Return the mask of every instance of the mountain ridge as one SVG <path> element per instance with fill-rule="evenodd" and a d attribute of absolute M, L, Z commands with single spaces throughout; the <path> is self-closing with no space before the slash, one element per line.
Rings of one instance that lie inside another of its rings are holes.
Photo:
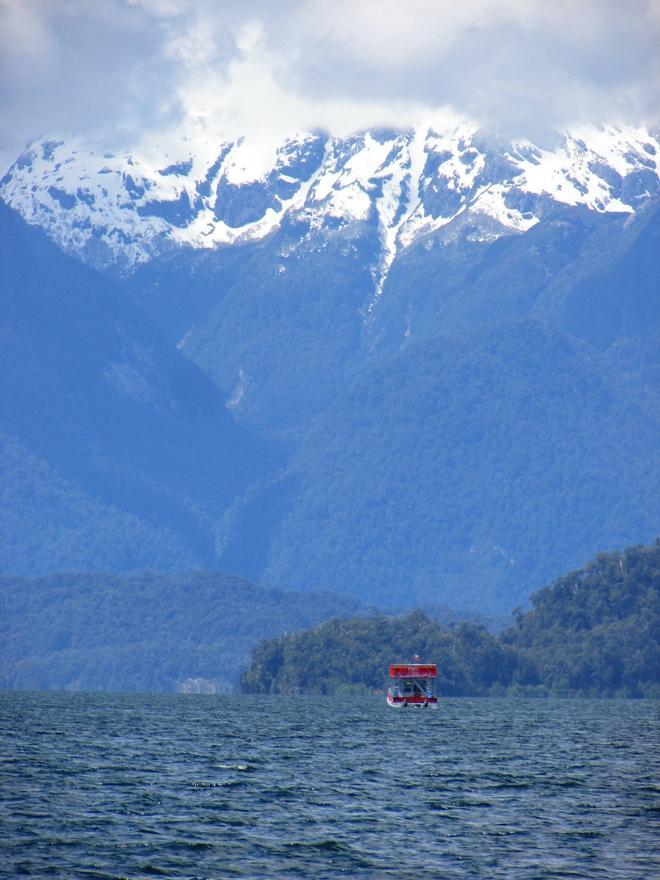
<path fill-rule="evenodd" d="M 179 162 L 156 161 L 153 156 L 93 152 L 74 139 L 44 138 L 31 144 L 0 181 L 0 195 L 30 222 L 41 226 L 67 251 L 101 269 L 127 271 L 172 248 L 204 248 L 263 240 L 290 215 L 306 228 L 297 245 L 304 246 L 305 237 L 357 224 L 376 224 L 381 245 L 371 264 L 375 303 L 396 253 L 465 212 L 487 218 L 481 233 L 487 238 L 525 231 L 539 221 L 550 204 L 583 205 L 594 211 L 632 211 L 648 196 L 658 192 L 658 133 L 636 128 L 582 126 L 563 134 L 552 148 L 544 149 L 522 138 L 508 143 L 463 119 L 444 120 L 405 130 L 371 130 L 336 138 L 322 132 L 298 132 L 265 149 L 245 138 L 213 144 L 187 143 Z"/>

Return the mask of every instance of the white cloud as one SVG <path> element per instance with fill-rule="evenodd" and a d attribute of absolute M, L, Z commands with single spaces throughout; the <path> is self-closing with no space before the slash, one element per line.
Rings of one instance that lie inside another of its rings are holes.
<path fill-rule="evenodd" d="M 382 99 L 403 96 L 426 104 L 450 103 L 489 123 L 522 128 L 547 124 L 553 126 L 588 117 L 647 117 L 658 113 L 660 45 L 657 16 L 645 0 L 471 0 L 459 3 L 412 0 L 404 4 L 393 0 L 337 0 L 332 5 L 317 0 L 304 4 L 295 39 L 301 50 L 293 71 L 296 89 L 320 96 L 340 93 Z"/>
<path fill-rule="evenodd" d="M 408 125 L 439 107 L 450 106 L 487 124 L 531 133 L 588 118 L 657 122 L 660 103 L 660 0 L 411 0 L 291 0 L 274 3 L 264 0 L 102 0 L 0 0 L 0 149 L 10 150 L 41 132 L 75 130 L 106 143 L 162 138 L 165 130 L 200 126 L 212 138 L 257 132 L 267 140 L 291 129 L 318 127 L 346 131 L 370 125 Z"/>

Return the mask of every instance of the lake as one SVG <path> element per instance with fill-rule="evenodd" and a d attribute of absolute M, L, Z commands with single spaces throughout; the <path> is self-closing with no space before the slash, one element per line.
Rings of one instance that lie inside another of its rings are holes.
<path fill-rule="evenodd" d="M 659 877 L 660 788 L 658 782 L 660 703 L 651 701 L 456 699 L 443 701 L 438 712 L 389 710 L 382 698 L 366 698 L 357 705 L 347 698 L 133 695 L 0 692 L 0 875 L 75 878 L 382 878 L 612 878 L 626 879 Z"/>

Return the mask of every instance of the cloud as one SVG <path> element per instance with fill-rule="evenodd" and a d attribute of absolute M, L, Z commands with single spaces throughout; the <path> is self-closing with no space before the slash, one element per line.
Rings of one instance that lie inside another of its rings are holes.
<path fill-rule="evenodd" d="M 431 105 L 450 104 L 488 123 L 520 128 L 543 125 L 559 126 L 587 118 L 607 119 L 620 118 L 642 120 L 658 114 L 660 93 L 660 4 L 633 0 L 464 0 L 460 3 L 409 0 L 405 4 L 394 0 L 336 0 L 332 5 L 316 0 L 305 4 L 296 42 L 300 49 L 292 74 L 298 74 L 293 87 L 316 97 L 350 93 L 356 98 L 406 98 Z"/>
<path fill-rule="evenodd" d="M 173 129 L 200 126 L 213 137 L 254 131 L 266 136 L 294 129 L 316 127 L 344 131 L 374 124 L 408 125 L 440 107 L 452 107 L 484 124 L 527 135 L 585 120 L 630 121 L 657 124 L 660 105 L 660 0 L 443 0 L 303 0 L 220 2 L 193 0 L 0 0 L 0 150 L 6 150 L 46 131 L 77 132 L 109 144 L 130 142 Z"/>

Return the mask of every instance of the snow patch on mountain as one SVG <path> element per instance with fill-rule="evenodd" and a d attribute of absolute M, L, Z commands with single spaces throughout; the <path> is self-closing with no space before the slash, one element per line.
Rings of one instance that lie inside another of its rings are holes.
<path fill-rule="evenodd" d="M 0 196 L 31 222 L 40 226 L 66 251 L 98 267 L 126 272 L 170 248 L 206 248 L 258 240 L 276 231 L 286 216 L 304 221 L 300 246 L 315 235 L 343 234 L 371 225 L 377 229 L 380 247 L 372 262 L 375 304 L 396 253 L 462 215 L 474 218 L 485 239 L 525 231 L 538 222 L 553 204 L 583 205 L 591 210 L 630 212 L 660 189 L 658 174 L 659 136 L 640 128 L 582 127 L 564 135 L 553 150 L 523 140 L 502 144 L 466 120 L 444 120 L 401 131 L 366 131 L 338 139 L 316 132 L 299 132 L 273 145 L 250 139 L 214 143 L 183 139 L 178 154 L 159 162 L 157 151 L 128 154 L 99 153 L 73 138 L 52 138 L 36 141 L 16 160 L 0 183 Z"/>

